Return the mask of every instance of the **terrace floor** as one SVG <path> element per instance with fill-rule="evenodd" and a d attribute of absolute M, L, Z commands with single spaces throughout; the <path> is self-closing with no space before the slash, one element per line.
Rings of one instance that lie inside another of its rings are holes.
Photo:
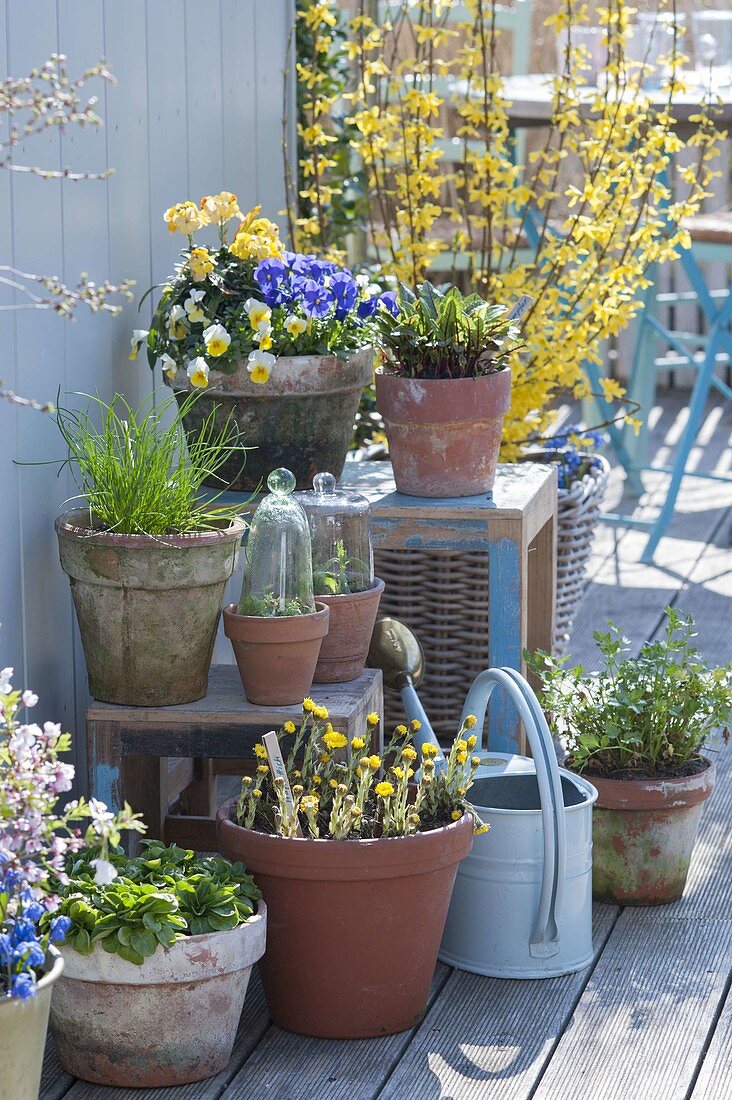
<path fill-rule="evenodd" d="M 718 751 L 718 787 L 706 808 L 685 897 L 674 905 L 649 910 L 595 906 L 595 960 L 585 972 L 551 980 L 519 982 L 488 979 L 437 965 L 429 1012 L 415 1031 L 384 1039 L 353 1042 L 312 1040 L 287 1033 L 270 1024 L 258 980 L 250 987 L 232 1060 L 227 1070 L 213 1080 L 173 1090 L 107 1090 L 65 1076 L 49 1043 L 41 1099 L 46 1100 L 259 1100 L 268 1096 L 280 1100 L 533 1100 L 598 1100 L 729 1100 L 732 1091 L 732 749 Z M 662 542 L 653 568 L 638 563 L 646 535 L 636 530 L 602 527 L 596 539 L 587 592 L 575 624 L 571 652 L 589 668 L 593 663 L 592 631 L 612 617 L 636 646 L 658 632 L 667 603 L 695 614 L 699 645 L 709 659 L 720 663 L 730 659 L 732 574 L 731 529 L 732 484 L 686 478 L 673 525 Z M 728 406 L 710 405 L 697 459 L 700 469 L 730 470 L 732 417 Z M 670 392 L 652 414 L 655 460 L 666 462 L 684 424 L 685 406 L 682 394 Z M 636 515 L 652 515 L 663 479 L 648 475 L 649 491 L 636 507 Z M 622 498 L 622 476 L 615 470 L 607 506 L 630 511 L 634 501 Z M 410 930 L 405 930 L 405 963 L 409 949 Z"/>

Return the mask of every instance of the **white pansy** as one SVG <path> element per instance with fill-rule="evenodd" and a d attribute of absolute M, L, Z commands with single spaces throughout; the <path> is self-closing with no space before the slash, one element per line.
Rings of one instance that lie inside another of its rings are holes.
<path fill-rule="evenodd" d="M 161 357 L 161 361 L 164 373 L 171 381 L 177 373 L 177 362 L 167 353 L 163 353 Z"/>
<path fill-rule="evenodd" d="M 209 373 L 209 368 L 204 357 L 198 356 L 188 364 L 186 373 L 193 387 L 198 388 L 204 388 L 208 385 Z"/>
<path fill-rule="evenodd" d="M 193 289 L 184 303 L 184 309 L 190 323 L 201 323 L 206 321 L 206 316 L 204 311 L 200 304 L 205 295 L 205 291 Z"/>
<path fill-rule="evenodd" d="M 130 342 L 131 348 L 129 359 L 134 361 L 137 358 L 141 345 L 146 341 L 149 334 L 148 330 L 134 329 Z"/>
<path fill-rule="evenodd" d="M 203 333 L 203 337 L 206 347 L 207 353 L 214 357 L 218 357 L 226 352 L 231 342 L 231 337 L 223 325 L 219 323 L 215 323 L 206 328 Z"/>
<path fill-rule="evenodd" d="M 248 357 L 247 369 L 250 375 L 251 381 L 258 384 L 266 383 L 270 376 L 272 368 L 277 358 L 272 354 L 258 349 L 251 352 Z"/>
<path fill-rule="evenodd" d="M 271 317 L 271 309 L 265 303 L 250 297 L 245 304 L 245 309 L 249 318 L 252 328 L 255 332 L 259 324 L 263 321 L 269 321 Z"/>

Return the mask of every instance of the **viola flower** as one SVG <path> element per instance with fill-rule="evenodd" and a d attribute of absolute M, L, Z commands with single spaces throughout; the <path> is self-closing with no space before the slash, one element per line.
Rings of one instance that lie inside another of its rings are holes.
<path fill-rule="evenodd" d="M 199 356 L 189 363 L 186 373 L 192 386 L 196 388 L 207 388 L 209 377 L 209 368 L 204 357 Z"/>
<path fill-rule="evenodd" d="M 259 384 L 263 384 L 267 382 L 270 376 L 272 368 L 276 360 L 275 356 L 261 349 L 253 351 L 249 354 L 247 368 L 252 382 Z"/>
<path fill-rule="evenodd" d="M 182 340 L 186 335 L 188 331 L 188 327 L 186 321 L 186 315 L 185 311 L 181 305 L 177 304 L 172 307 L 168 315 L 168 330 L 171 339 L 177 341 Z"/>
<path fill-rule="evenodd" d="M 330 278 L 330 289 L 335 300 L 335 315 L 338 320 L 342 320 L 353 308 L 358 296 L 358 288 L 351 274 L 344 271 L 333 274 Z"/>
<path fill-rule="evenodd" d="M 270 305 L 278 304 L 282 297 L 281 288 L 286 279 L 287 272 L 284 262 L 278 258 L 261 260 L 254 272 L 254 278 L 261 291 Z"/>
<path fill-rule="evenodd" d="M 272 336 L 272 325 L 267 321 L 263 319 L 257 327 L 257 337 L 260 349 L 265 352 L 271 348 L 273 343 Z"/>
<path fill-rule="evenodd" d="M 308 279 L 305 284 L 303 292 L 303 308 L 308 316 L 319 318 L 326 316 L 330 310 L 335 300 L 334 296 L 331 290 L 319 284 L 314 279 Z"/>
<path fill-rule="evenodd" d="M 183 307 L 190 323 L 199 323 L 207 321 L 206 315 L 200 304 L 205 296 L 205 290 L 191 290 L 190 294 L 183 304 Z"/>
<path fill-rule="evenodd" d="M 261 321 L 270 321 L 272 314 L 271 308 L 265 303 L 253 298 L 249 298 L 245 304 L 245 310 L 248 316 L 252 329 L 256 332 Z"/>
<path fill-rule="evenodd" d="M 283 326 L 286 332 L 294 339 L 301 335 L 307 329 L 307 322 L 300 318 L 294 315 L 290 315 L 284 322 Z"/>
<path fill-rule="evenodd" d="M 214 264 L 207 248 L 202 247 L 192 249 L 188 258 L 187 265 L 192 277 L 195 282 L 202 282 L 214 269 Z"/>
<path fill-rule="evenodd" d="M 397 293 L 394 291 L 387 291 L 378 297 L 378 304 L 386 308 L 395 317 L 399 312 L 399 307 L 397 297 Z"/>
<path fill-rule="evenodd" d="M 131 350 L 128 358 L 132 361 L 136 360 L 141 346 L 146 341 L 149 334 L 147 330 L 135 329 L 130 340 Z"/>
<path fill-rule="evenodd" d="M 222 324 L 213 324 L 206 328 L 203 333 L 203 338 L 205 343 L 207 355 L 217 358 L 225 353 L 228 349 L 231 342 L 231 337 Z"/>
<path fill-rule="evenodd" d="M 167 353 L 163 353 L 161 357 L 161 361 L 164 373 L 169 380 L 173 380 L 177 374 L 178 366 L 175 360 Z"/>

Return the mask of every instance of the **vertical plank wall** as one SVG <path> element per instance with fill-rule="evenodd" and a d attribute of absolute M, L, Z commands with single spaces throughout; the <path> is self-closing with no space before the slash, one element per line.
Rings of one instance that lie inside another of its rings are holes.
<path fill-rule="evenodd" d="M 105 58 L 118 83 L 91 87 L 105 126 L 40 135 L 15 160 L 46 168 L 100 171 L 112 166 L 116 172 L 105 182 L 50 181 L 0 170 L 0 261 L 30 272 L 57 274 L 72 285 L 82 270 L 97 280 L 137 279 L 136 298 L 119 317 L 80 315 L 72 324 L 40 310 L 0 311 L 0 382 L 24 395 L 54 401 L 59 387 L 65 404 L 78 402 L 71 391 L 98 393 L 107 400 L 118 390 L 136 402 L 150 390 L 153 381 L 146 364 L 127 362 L 132 328 L 148 326 L 150 299 L 138 315 L 139 294 L 170 272 L 182 239 L 172 240 L 162 220 L 162 211 L 173 202 L 225 189 L 235 190 L 244 209 L 260 200 L 267 215 L 277 218 L 284 204 L 280 140 L 285 58 L 294 0 L 13 0 L 0 0 L 0 66 L 3 75 L 22 76 L 55 52 L 66 54 L 71 76 Z M 59 566 L 53 519 L 73 492 L 70 478 L 55 465 L 29 465 L 62 457 L 57 429 L 47 416 L 0 402 L 0 666 L 14 665 L 17 685 L 33 687 L 42 698 L 34 717 L 59 721 L 75 734 L 77 765 L 83 762 L 83 717 L 88 700 L 85 669 L 67 581 Z M 0 287 L 0 307 L 13 303 L 12 291 Z"/>

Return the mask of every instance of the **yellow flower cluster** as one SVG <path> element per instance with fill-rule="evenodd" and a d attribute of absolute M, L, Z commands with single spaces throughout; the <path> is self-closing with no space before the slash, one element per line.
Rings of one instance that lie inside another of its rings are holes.
<path fill-rule="evenodd" d="M 261 207 L 257 206 L 250 210 L 248 214 L 243 217 L 242 223 L 229 247 L 230 251 L 240 259 L 245 260 L 250 259 L 258 262 L 265 259 L 282 257 L 284 250 L 284 246 L 279 237 L 279 227 L 268 218 L 258 217 Z"/>
<path fill-rule="evenodd" d="M 585 362 L 602 363 L 603 344 L 624 329 L 640 309 L 653 265 L 670 261 L 689 240 L 681 220 L 697 211 L 713 180 L 718 134 L 707 111 L 692 118 L 697 130 L 686 143 L 678 135 L 672 104 L 686 60 L 676 42 L 664 61 L 663 106 L 651 103 L 641 84 L 641 66 L 628 59 L 631 7 L 629 0 L 601 0 L 594 16 L 581 0 L 561 0 L 547 24 L 553 32 L 595 20 L 602 29 L 608 60 L 600 90 L 588 89 L 587 50 L 568 46 L 563 69 L 553 80 L 551 121 L 521 165 L 499 64 L 502 46 L 490 3 L 465 0 L 463 20 L 444 24 L 436 14 L 456 5 L 418 0 L 400 6 L 398 18 L 376 23 L 365 0 L 357 0 L 343 48 L 353 65 L 353 83 L 344 96 L 354 132 L 351 147 L 372 200 L 364 236 L 383 273 L 418 284 L 440 257 L 438 281 L 446 280 L 445 261 L 486 298 L 511 303 L 524 294 L 535 299 L 523 322 L 524 347 L 512 370 L 512 407 L 504 429 L 504 458 L 516 458 L 524 442 L 545 432 L 552 420 L 552 400 L 559 391 L 586 394 Z M 311 248 L 324 238 L 329 198 L 327 185 L 329 90 L 316 61 L 298 66 L 299 85 L 311 108 L 312 121 L 300 134 L 306 150 L 299 169 L 318 214 L 309 224 L 299 224 L 298 247 Z M 310 6 L 313 28 L 326 35 L 326 18 L 336 5 L 324 3 Z M 447 162 L 443 150 L 449 139 L 458 151 L 457 161 Z M 621 400 L 623 389 L 611 383 L 606 399 Z M 689 165 L 684 149 L 696 150 L 696 164 Z"/>

